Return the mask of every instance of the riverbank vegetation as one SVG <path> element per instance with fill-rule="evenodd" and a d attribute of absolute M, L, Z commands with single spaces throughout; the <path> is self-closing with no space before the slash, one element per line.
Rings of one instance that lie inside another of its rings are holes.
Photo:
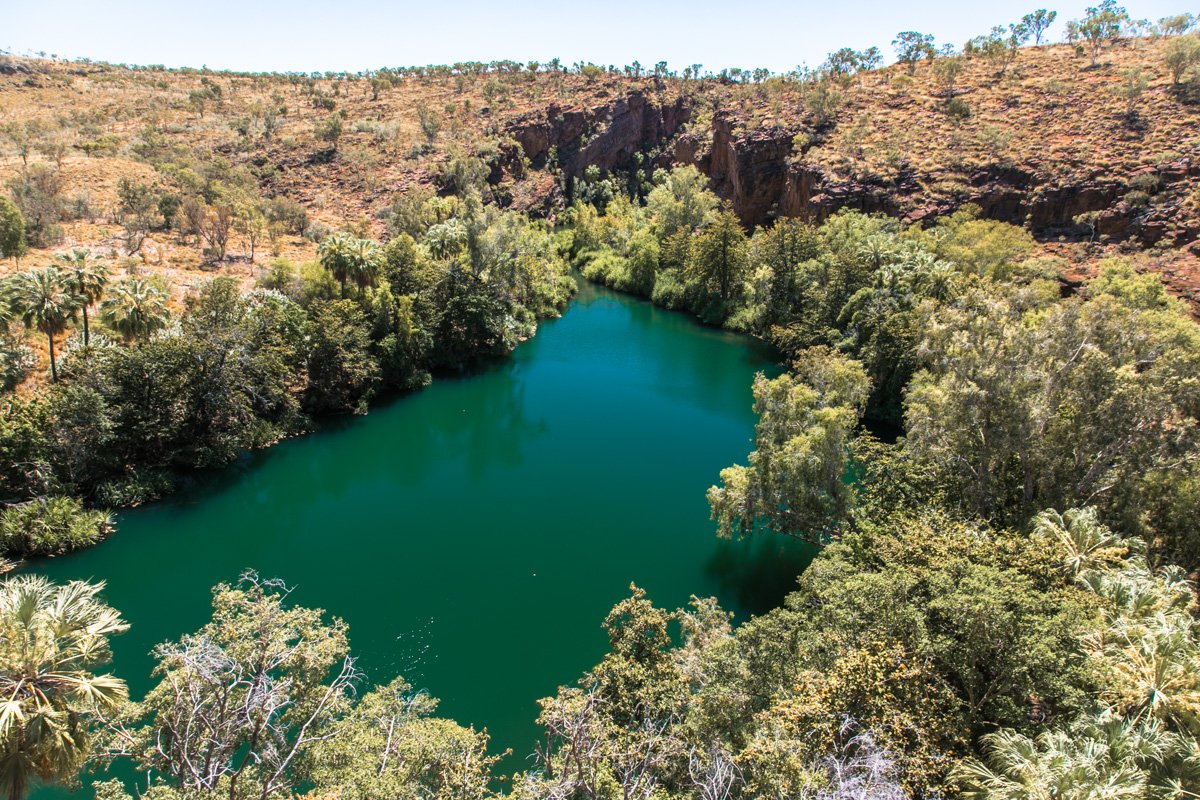
<path fill-rule="evenodd" d="M 750 534 L 759 526 L 824 542 L 854 527 L 859 509 L 923 507 L 934 497 L 957 517 L 1024 529 L 1042 508 L 1096 507 L 1105 525 L 1145 540 L 1156 563 L 1200 564 L 1200 545 L 1190 511 L 1197 492 L 1197 412 L 1200 408 L 1200 337 L 1183 304 L 1169 296 L 1156 276 L 1138 274 L 1125 261 L 1110 260 L 1076 293 L 1060 282 L 1054 258 L 1034 255 L 1034 241 L 1022 228 L 980 218 L 970 206 L 926 228 L 844 210 L 817 227 L 789 219 L 747 234 L 718 203 L 694 169 L 683 168 L 662 176 L 643 204 L 623 198 L 606 203 L 604 211 L 577 203 L 572 255 L 587 277 L 773 342 L 791 362 L 789 374 L 754 384 L 759 423 L 748 465 L 727 468 L 708 497 L 722 534 Z M 894 443 L 878 441 L 870 430 L 902 434 Z M 847 474 L 862 470 L 857 486 L 847 485 Z M 905 482 L 918 487 L 906 495 L 897 491 Z"/>
<path fill-rule="evenodd" d="M 276 260 L 253 290 L 242 291 L 235 280 L 219 276 L 200 285 L 175 313 L 168 309 L 165 292 L 153 279 L 129 278 L 114 282 L 83 250 L 74 251 L 74 270 L 39 266 L 6 280 L 2 286 L 8 326 L 24 323 L 52 337 L 71 330 L 49 386 L 34 395 L 6 395 L 0 410 L 0 492 L 15 520 L 23 508 L 64 507 L 58 498 L 75 497 L 106 507 L 136 504 L 162 495 L 188 470 L 225 466 L 244 452 L 309 429 L 321 415 L 365 412 L 372 399 L 425 386 L 435 372 L 460 371 L 505 355 L 536 329 L 537 320 L 558 314 L 575 288 L 557 240 L 545 224 L 483 204 L 470 186 L 460 198 L 428 200 L 428 223 L 407 224 L 385 245 L 346 233 L 332 234 L 322 243 L 317 261 L 300 265 Z M 60 552 L 94 539 L 65 534 L 53 543 L 45 524 L 35 547 L 14 534 L 3 538 L 9 557 Z M 89 512 L 77 507 L 78 522 L 67 527 L 84 526 Z M 89 304 L 100 308 L 99 320 L 85 316 Z M 8 338 L 15 351 L 22 346 L 18 337 Z"/>
<path fill-rule="evenodd" d="M 1026 532 L 958 520 L 936 509 L 876 519 L 823 549 L 782 607 L 735 627 L 714 599 L 695 599 L 683 610 L 658 609 L 636 585 L 604 620 L 610 650 L 592 670 L 541 703 L 542 740 L 528 769 L 508 777 L 493 773 L 501 754 L 487 752 L 488 734 L 435 715 L 437 702 L 399 678 L 373 687 L 350 653 L 346 623 L 290 602 L 288 586 L 250 573 L 213 591 L 213 618 L 197 631 L 156 647 L 155 685 L 140 702 L 128 702 L 123 681 L 101 671 L 108 659 L 108 639 L 126 624 L 95 597 L 101 586 L 73 583 L 58 588 L 36 577 L 11 578 L 0 587 L 1 658 L 8 699 L 1 720 L 5 746 L 0 766 L 9 798 L 20 798 L 35 781 L 72 783 L 82 765 L 136 765 L 138 796 L 160 798 L 325 796 L 483 798 L 502 790 L 513 797 L 871 797 L 1096 797 L 1185 798 L 1200 784 L 1196 727 L 1200 720 L 1200 651 L 1194 631 L 1194 587 L 1176 568 L 1153 569 L 1141 540 L 1119 536 L 1101 523 L 1095 509 L 1041 512 Z M 110 778 L 94 785 L 98 799 L 129 798 L 129 786 Z"/>

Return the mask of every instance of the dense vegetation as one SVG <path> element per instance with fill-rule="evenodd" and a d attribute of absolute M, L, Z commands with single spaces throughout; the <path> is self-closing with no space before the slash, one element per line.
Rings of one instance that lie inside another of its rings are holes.
<path fill-rule="evenodd" d="M 0 494 L 9 504 L 46 503 L 46 498 L 79 497 L 107 506 L 135 504 L 167 492 L 181 470 L 227 465 L 241 453 L 307 429 L 318 415 L 365 411 L 372 397 L 425 386 L 432 372 L 463 369 L 504 355 L 534 331 L 538 319 L 558 314 L 574 289 L 556 239 L 544 224 L 482 205 L 471 190 L 460 199 L 432 200 L 439 220 L 410 234 L 401 231 L 385 245 L 339 232 L 323 240 L 317 261 L 297 268 L 285 261 L 275 262 L 252 291 L 242 292 L 232 278 L 214 277 L 188 296 L 179 314 L 169 312 L 164 291 L 151 279 L 132 277 L 111 283 L 107 270 L 76 249 L 64 266 L 39 267 L 13 276 L 4 285 L 11 320 L 21 319 L 54 341 L 83 314 L 83 330 L 67 339 L 66 352 L 54 361 L 53 384 L 30 398 L 9 394 L 0 410 Z M 76 534 L 51 544 L 43 531 L 36 546 L 26 537 L 5 533 L 2 547 L 11 556 L 57 552 L 91 541 Z M 86 308 L 98 303 L 101 325 L 87 326 Z"/>
<path fill-rule="evenodd" d="M 604 622 L 610 651 L 574 684 L 541 701 L 543 738 L 527 771 L 508 777 L 504 791 L 518 798 L 994 798 L 1188 798 L 1200 792 L 1200 662 L 1195 590 L 1185 571 L 1199 568 L 1200 334 L 1183 304 L 1126 260 L 1106 259 L 1080 287 L 1059 280 L 1065 265 L 1042 251 L 1026 229 L 983 218 L 971 205 L 926 226 L 845 210 L 816 225 L 790 218 L 748 231 L 695 167 L 608 175 L 594 167 L 565 185 L 574 202 L 559 225 L 497 208 L 484 161 L 459 153 L 443 164 L 439 194 L 414 188 L 388 206 L 384 243 L 359 224 L 320 230 L 297 203 L 258 196 L 255 176 L 218 161 L 193 160 L 150 128 L 139 146 L 161 181 L 120 185 L 123 248 L 132 256 L 153 231 L 194 239 L 214 264 L 226 262 L 232 232 L 250 249 L 290 231 L 319 242 L 314 261 L 273 260 L 249 290 L 227 275 L 202 282 L 177 305 L 164 281 L 77 247 L 4 279 L 0 357 L 0 549 L 11 558 L 52 555 L 97 542 L 112 530 L 111 516 L 93 507 L 133 504 L 162 495 L 189 470 L 227 465 L 241 453 L 308 429 L 321 415 L 364 412 L 373 399 L 506 354 L 566 304 L 573 287 L 568 271 L 775 344 L 788 370 L 753 384 L 758 424 L 747 462 L 724 469 L 707 497 L 722 536 L 793 535 L 825 545 L 783 606 L 737 627 L 712 598 L 673 611 L 657 608 L 636 585 Z M 70 784 L 95 764 L 133 764 L 145 798 L 486 798 L 500 786 L 486 734 L 436 716 L 436 701 L 397 678 L 373 687 L 352 658 L 345 622 L 290 603 L 286 584 L 250 573 L 214 589 L 211 622 L 156 649 L 155 687 L 138 702 L 104 668 L 125 621 L 99 598 L 103 586 L 18 576 L 0 583 L 0 785 L 11 800 L 22 800 L 37 782 Z M 25 163 L 37 130 L 7 127 L 26 168 L 0 203 L 0 255 L 15 258 L 58 239 L 69 210 L 49 166 Z M 1043 9 L 949 53 L 915 30 L 893 42 L 907 72 L 933 60 L 946 87 L 946 113 L 970 115 L 953 90 L 963 58 L 983 58 L 1003 76 L 1023 43 L 1040 40 L 1055 15 Z M 878 65 L 879 51 L 840 51 L 803 79 L 805 109 L 825 129 L 855 74 Z M 1136 22 L 1109 0 L 1068 26 L 1068 38 L 1091 62 Z M 1189 15 L 1159 22 L 1179 96 L 1193 90 L 1200 56 Z M 334 154 L 344 133 L 341 112 L 306 79 L 319 118 L 313 134 Z M 11 391 L 31 374 L 33 336 L 47 344 L 49 379 L 38 391 Z M 201 118 L 222 92 L 207 75 L 188 101 Z M 273 107 L 245 125 L 269 141 L 282 110 Z M 1133 119 L 1143 83 L 1131 73 L 1120 97 Z M 126 798 L 129 787 L 114 779 L 94 787 L 103 800 Z M 720 82 L 766 84 L 770 75 L 737 71 Z M 431 147 L 440 124 L 426 109 L 421 126 Z M 521 72 L 519 65 L 480 66 L 476 74 Z M 590 83 L 606 71 L 581 63 L 575 71 Z M 373 93 L 386 92 L 391 75 L 374 75 Z"/>
<path fill-rule="evenodd" d="M 705 188 L 694 169 L 665 174 L 642 206 L 619 197 L 600 215 L 589 206 L 575 206 L 574 258 L 589 278 L 651 297 L 656 303 L 694 312 L 707 321 L 769 338 L 790 357 L 791 373 L 754 385 L 760 421 L 749 466 L 730 467 L 709 496 L 722 533 L 750 533 L 761 522 L 776 531 L 825 540 L 855 524 L 854 510 L 926 504 L 930 493 L 957 515 L 1021 528 L 1044 507 L 1097 506 L 1106 524 L 1149 541 L 1154 558 L 1196 565 L 1200 551 L 1188 511 L 1196 494 L 1197 330 L 1182 304 L 1168 296 L 1157 277 L 1138 275 L 1125 262 L 1107 261 L 1080 294 L 1063 300 L 1054 259 L 1034 256 L 1034 241 L 1021 228 L 981 219 L 969 207 L 926 228 L 906 228 L 894 220 L 842 211 L 818 228 L 790 219 L 748 235 Z M 861 491 L 853 491 L 845 477 L 856 467 L 867 470 Z M 867 432 L 871 429 L 905 434 L 894 444 L 882 444 Z M 910 497 L 895 494 L 907 479 L 918 487 Z"/>

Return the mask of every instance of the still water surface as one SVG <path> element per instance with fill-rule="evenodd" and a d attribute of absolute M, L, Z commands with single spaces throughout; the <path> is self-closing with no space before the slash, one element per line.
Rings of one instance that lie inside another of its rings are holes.
<path fill-rule="evenodd" d="M 683 606 L 691 595 L 715 596 L 742 618 L 778 603 L 813 554 L 806 546 L 774 536 L 744 543 L 716 540 L 704 495 L 722 467 L 746 458 L 753 432 L 751 381 L 756 370 L 772 371 L 772 354 L 753 340 L 702 327 L 684 316 L 586 284 L 561 319 L 547 323 L 506 362 L 469 377 L 442 379 L 420 392 L 259 453 L 167 500 L 120 515 L 118 535 L 96 548 L 33 567 L 54 580 L 104 578 L 109 602 L 123 612 L 133 629 L 114 640 L 114 668 L 139 698 L 150 685 L 152 646 L 200 627 L 209 617 L 210 588 L 251 568 L 295 586 L 294 603 L 323 608 L 348 622 L 352 649 L 373 684 L 399 675 L 442 700 L 439 713 L 490 730 L 493 750 L 514 749 L 502 766 L 507 773 L 522 768 L 535 740 L 536 701 L 575 679 L 604 653 L 607 643 L 599 623 L 634 581 L 661 607 Z"/>

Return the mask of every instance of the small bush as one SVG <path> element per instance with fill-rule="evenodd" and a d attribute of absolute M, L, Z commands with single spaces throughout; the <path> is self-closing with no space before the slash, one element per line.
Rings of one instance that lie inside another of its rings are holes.
<path fill-rule="evenodd" d="M 162 497 L 174 490 L 174 482 L 168 472 L 157 470 L 136 470 L 126 477 L 101 484 L 96 491 L 96 500 L 109 507 L 125 507 L 136 506 Z"/>
<path fill-rule="evenodd" d="M 333 229 L 328 225 L 319 221 L 312 221 L 306 228 L 303 235 L 307 239 L 318 244 L 333 233 Z"/>
<path fill-rule="evenodd" d="M 686 287 L 681 280 L 677 270 L 663 270 L 658 273 L 651 296 L 652 302 L 672 310 L 678 310 L 686 306 Z"/>
<path fill-rule="evenodd" d="M 584 277 L 588 279 L 622 291 L 627 291 L 631 282 L 628 260 L 608 249 L 597 252 L 584 254 L 581 258 L 583 265 L 581 270 Z"/>
<path fill-rule="evenodd" d="M 308 226 L 308 217 L 307 212 L 303 205 L 296 201 L 285 197 L 277 197 L 269 200 L 266 209 L 266 217 L 269 222 L 282 224 L 287 232 L 296 235 L 302 235 Z"/>
<path fill-rule="evenodd" d="M 1125 202 L 1132 208 L 1143 208 L 1149 205 L 1150 201 L 1150 195 L 1143 191 L 1138 191 L 1134 190 L 1127 193 L 1124 198 Z"/>
<path fill-rule="evenodd" d="M 1137 175 L 1131 178 L 1128 182 L 1128 186 L 1130 190 L 1144 193 L 1148 195 L 1152 195 L 1157 193 L 1161 187 L 1161 180 L 1160 176 L 1154 173 L 1149 172 Z"/>
<path fill-rule="evenodd" d="M 946 104 L 946 114 L 953 120 L 957 122 L 963 121 L 970 117 L 972 112 L 969 104 L 966 100 L 956 97 L 949 100 Z"/>

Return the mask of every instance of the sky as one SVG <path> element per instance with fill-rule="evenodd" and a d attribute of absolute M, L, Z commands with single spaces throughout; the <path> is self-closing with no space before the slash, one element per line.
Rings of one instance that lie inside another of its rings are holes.
<path fill-rule="evenodd" d="M 876 44 L 892 60 L 891 41 L 900 30 L 918 30 L 957 45 L 997 24 L 1015 21 L 1036 6 L 1027 0 L 992 0 L 984 4 L 954 0 L 867 1 L 747 0 L 643 0 L 487 2 L 483 0 L 342 0 L 338 2 L 301 0 L 0 0 L 0 48 L 22 55 L 43 53 L 124 63 L 262 71 L 358 71 L 383 67 L 510 59 L 626 65 L 638 60 L 645 66 L 665 59 L 673 70 L 698 62 L 707 69 L 767 67 L 777 73 L 820 62 L 828 52 L 845 46 L 862 49 Z M 1167 15 L 1199 10 L 1200 0 L 1138 0 L 1127 5 L 1133 17 L 1155 20 Z M 1081 16 L 1088 1 L 1048 4 L 1060 13 L 1051 38 L 1060 39 L 1065 20 Z"/>

